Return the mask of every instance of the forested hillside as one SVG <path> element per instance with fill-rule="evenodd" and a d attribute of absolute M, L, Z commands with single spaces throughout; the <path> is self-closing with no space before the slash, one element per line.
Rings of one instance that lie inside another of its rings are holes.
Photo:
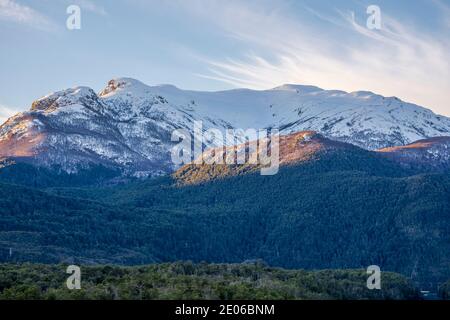
<path fill-rule="evenodd" d="M 193 186 L 180 187 L 168 176 L 106 187 L 50 188 L 40 190 L 7 184 L 0 184 L 0 258 L 4 263 L 17 261 L 138 264 L 184 260 L 237 263 L 250 259 L 262 259 L 272 266 L 313 269 L 336 268 L 365 268 L 374 263 L 386 271 L 400 272 L 425 287 L 436 288 L 437 284 L 450 279 L 450 197 L 450 177 L 445 174 L 431 174 L 411 175 L 374 160 L 366 160 L 361 153 L 352 158 L 352 154 L 343 153 L 300 165 L 284 166 L 275 176 L 261 176 L 257 173 Z"/>

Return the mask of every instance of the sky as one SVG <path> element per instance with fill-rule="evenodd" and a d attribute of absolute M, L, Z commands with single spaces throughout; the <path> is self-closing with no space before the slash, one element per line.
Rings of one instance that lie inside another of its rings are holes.
<path fill-rule="evenodd" d="M 214 91 L 243 87 L 255 89 L 268 89 L 286 83 L 314 85 L 327 89 L 336 89 L 348 91 L 367 90 L 422 105 L 440 114 L 450 116 L 450 0 L 386 0 L 380 1 L 346 0 L 161 0 L 0 0 L 0 122 L 19 111 L 28 110 L 33 101 L 51 92 L 81 85 L 100 91 L 111 78 L 132 77 L 150 85 L 169 84 L 185 89 Z M 69 30 L 65 24 L 69 16 L 66 9 L 72 4 L 80 7 L 81 29 Z M 369 28 L 366 21 L 373 16 L 366 11 L 371 4 L 380 8 L 380 28 Z"/>

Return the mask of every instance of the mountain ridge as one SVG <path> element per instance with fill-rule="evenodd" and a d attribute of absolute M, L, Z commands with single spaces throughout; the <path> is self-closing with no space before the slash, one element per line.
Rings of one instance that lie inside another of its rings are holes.
<path fill-rule="evenodd" d="M 422 140 L 403 146 L 385 148 L 372 151 L 363 149 L 348 143 L 331 140 L 314 131 L 302 131 L 278 137 L 279 152 L 278 165 L 281 167 L 289 165 L 296 165 L 318 160 L 323 156 L 339 152 L 344 153 L 363 154 L 368 158 L 379 159 L 389 166 L 397 165 L 400 173 L 402 169 L 409 170 L 413 173 L 444 172 L 450 168 L 450 137 L 438 137 Z M 259 151 L 256 146 L 259 141 L 250 141 L 250 142 L 230 147 L 205 150 L 194 162 L 185 165 L 175 171 L 172 175 L 180 185 L 198 184 L 239 175 L 248 174 L 269 166 L 258 163 L 250 163 L 236 164 L 236 154 L 242 153 L 245 149 L 248 153 L 248 158 L 256 158 Z M 223 163 L 211 163 L 217 153 L 223 155 Z M 235 160 L 233 164 L 227 164 L 226 159 L 230 159 L 231 154 Z"/>
<path fill-rule="evenodd" d="M 371 150 L 408 144 L 420 139 L 438 136 L 450 135 L 450 119 L 419 106 L 404 102 L 394 97 L 389 98 L 366 91 L 347 92 L 336 90 L 326 90 L 313 86 L 288 84 L 267 90 L 240 89 L 211 92 L 183 90 L 171 85 L 150 86 L 131 78 L 118 78 L 109 81 L 106 87 L 98 93 L 87 87 L 76 87 L 50 94 L 33 102 L 30 110 L 13 116 L 0 126 L 0 157 L 20 158 L 20 160 L 47 167 L 60 166 L 67 172 L 76 172 L 81 168 L 99 164 L 121 169 L 127 175 L 144 176 L 170 173 L 177 169 L 170 159 L 170 150 L 174 145 L 170 134 L 177 129 L 185 129 L 192 133 L 195 121 L 202 121 L 203 130 L 214 128 L 221 130 L 254 128 L 258 129 L 279 128 L 284 135 L 302 131 L 316 131 L 328 138 L 349 143 Z"/>

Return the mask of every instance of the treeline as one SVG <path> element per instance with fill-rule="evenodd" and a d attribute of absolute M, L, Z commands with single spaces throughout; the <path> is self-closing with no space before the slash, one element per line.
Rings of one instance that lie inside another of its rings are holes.
<path fill-rule="evenodd" d="M 38 167 L 25 163 L 15 163 L 12 161 L 0 159 L 0 181 L 6 183 L 25 185 L 29 187 L 37 188 L 73 186 L 83 186 L 104 184 L 120 176 L 121 172 L 117 169 L 110 168 L 100 165 L 92 165 L 88 168 L 79 168 L 78 173 L 66 173 L 61 167 L 53 166 L 52 168 Z"/>
<path fill-rule="evenodd" d="M 366 285 L 367 277 L 365 270 L 328 270 L 320 271 L 286 270 L 268 267 L 260 262 L 251 262 L 243 264 L 215 264 L 184 262 L 170 263 L 131 267 L 105 266 L 81 266 L 81 290 L 68 290 L 66 283 L 66 265 L 12 264 L 0 264 L 0 300 L 49 299 L 99 299 L 103 300 L 120 299 L 137 299 L 141 300 L 158 299 L 220 299 L 224 300 L 241 299 L 353 299 L 420 299 L 420 293 L 411 283 L 402 276 L 392 273 L 383 273 L 381 290 L 369 290 Z"/>

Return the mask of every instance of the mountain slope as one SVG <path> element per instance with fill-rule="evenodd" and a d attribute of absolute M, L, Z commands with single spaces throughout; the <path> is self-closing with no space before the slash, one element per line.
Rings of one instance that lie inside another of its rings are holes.
<path fill-rule="evenodd" d="M 35 101 L 29 111 L 21 113 L 11 118 L 0 127 L 0 156 L 47 167 L 56 166 L 67 172 L 76 172 L 93 164 L 116 168 L 129 175 L 141 176 L 172 172 L 176 168 L 170 158 L 170 151 L 175 142 L 170 141 L 174 129 L 186 129 L 192 133 L 195 121 L 201 121 L 204 129 L 216 128 L 223 131 L 228 128 L 280 128 L 284 135 L 304 130 L 314 130 L 329 138 L 354 144 L 369 149 L 403 145 L 420 139 L 450 134 L 450 119 L 436 115 L 427 109 L 392 98 L 388 98 L 368 92 L 358 92 L 350 93 L 326 90 L 311 86 L 286 85 L 269 90 L 258 91 L 243 89 L 215 92 L 185 91 L 169 85 L 151 87 L 129 77 L 112 80 L 99 94 L 86 87 L 77 87 L 52 94 Z"/>
<path fill-rule="evenodd" d="M 82 87 L 67 90 L 44 97 L 34 102 L 30 111 L 16 115 L 0 127 L 0 157 L 7 157 L 48 167 L 57 166 L 67 172 L 78 172 L 81 167 L 85 169 L 93 164 L 119 168 L 134 175 L 165 172 L 173 170 L 169 152 L 173 144 L 170 139 L 173 130 L 193 123 L 191 117 L 184 109 L 173 108 L 161 97 L 139 91 L 141 84 L 134 80 L 126 84 L 132 89 L 111 99 L 105 91 L 99 97 L 91 89 Z M 211 122 L 205 120 L 205 128 Z"/>
<path fill-rule="evenodd" d="M 372 264 L 379 265 L 382 270 L 399 272 L 426 287 L 434 288 L 436 284 L 450 278 L 450 241 L 449 226 L 450 198 L 450 177 L 445 174 L 432 174 L 408 176 L 393 164 L 382 158 L 373 158 L 368 151 L 340 152 L 328 153 L 318 159 L 280 167 L 279 173 L 273 176 L 262 176 L 257 173 L 235 176 L 202 184 L 180 187 L 167 176 L 108 187 L 50 189 L 44 192 L 22 187 L 0 184 L 0 261 L 18 261 L 135 264 L 183 260 L 218 262 L 240 262 L 250 259 L 263 259 L 273 266 L 314 269 L 333 268 L 365 268 Z"/>
<path fill-rule="evenodd" d="M 348 165 L 347 169 L 350 170 L 358 169 L 367 171 L 373 168 L 377 169 L 384 167 L 386 171 L 396 175 L 400 175 L 404 173 L 401 167 L 392 162 L 380 157 L 376 153 L 368 151 L 347 143 L 330 140 L 319 134 L 313 131 L 303 131 L 295 133 L 279 137 L 279 166 L 313 164 L 320 165 L 325 163 L 325 159 L 339 159 L 338 167 L 341 169 Z M 223 151 L 219 148 L 205 151 L 196 162 L 185 165 L 178 169 L 173 175 L 180 185 L 197 184 L 230 177 L 235 176 L 259 172 L 260 169 L 267 166 L 260 164 L 253 164 L 249 163 L 241 164 L 220 164 L 208 162 L 211 157 L 217 152 Z M 249 145 L 256 146 L 256 141 L 253 141 L 248 144 L 241 144 L 234 147 L 227 147 L 223 153 L 224 159 L 232 154 L 236 160 L 236 155 L 249 150 Z M 249 153 L 248 158 L 256 158 L 258 150 L 255 146 Z M 329 170 L 333 170 L 336 166 L 328 161 Z M 365 162 L 363 167 L 360 161 Z"/>
<path fill-rule="evenodd" d="M 441 170 L 450 170 L 450 137 L 436 137 L 434 138 L 420 140 L 404 146 L 391 147 L 378 150 L 383 155 L 399 163 L 405 167 L 420 169 Z"/>

